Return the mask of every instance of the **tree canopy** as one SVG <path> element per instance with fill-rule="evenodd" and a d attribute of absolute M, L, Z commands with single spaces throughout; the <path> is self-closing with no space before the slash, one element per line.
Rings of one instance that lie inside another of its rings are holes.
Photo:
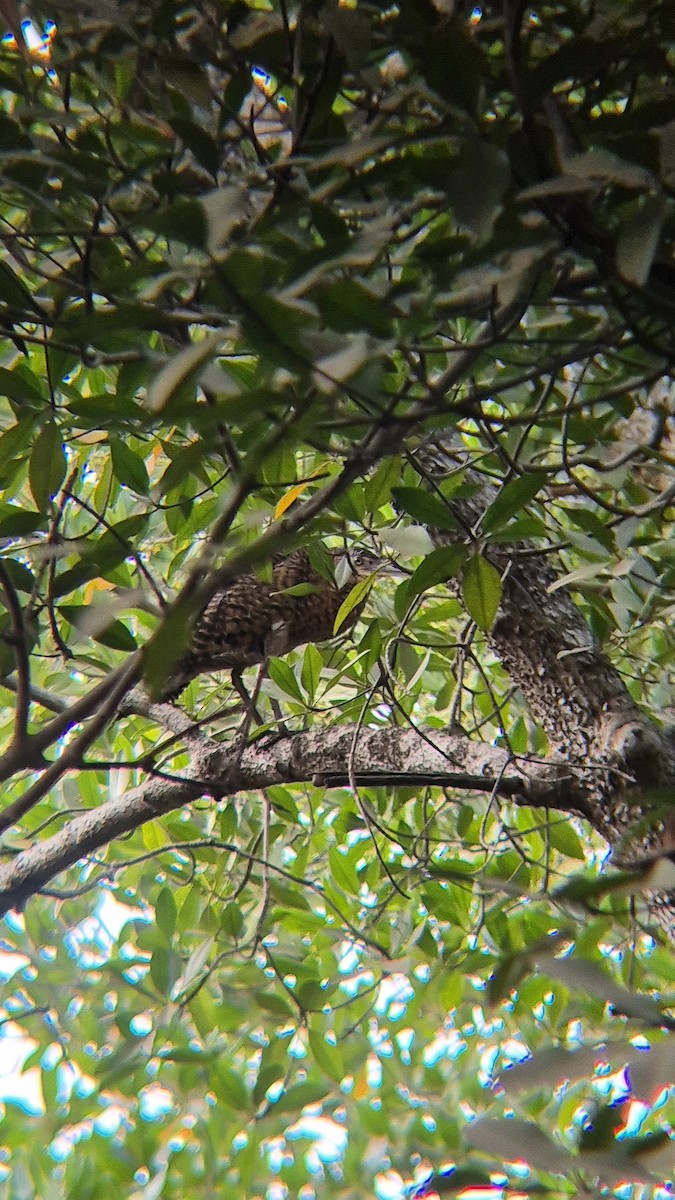
<path fill-rule="evenodd" d="M 60 0 L 48 10 L 0 2 L 9 36 L 0 48 L 0 620 L 2 831 L 1 1194 L 14 1198 L 343 1197 L 445 1193 L 666 1195 L 673 1185 L 675 736 L 673 729 L 675 178 L 675 14 L 665 0 L 457 3 L 408 0 L 387 6 L 354 0 L 206 0 L 202 3 Z M 330 585 L 337 550 L 359 546 L 398 568 L 398 579 L 378 569 L 349 591 L 328 638 L 249 666 L 237 691 L 227 671 L 201 672 L 174 705 L 158 701 L 207 602 L 251 571 L 268 584 L 276 557 L 302 547 Z"/>

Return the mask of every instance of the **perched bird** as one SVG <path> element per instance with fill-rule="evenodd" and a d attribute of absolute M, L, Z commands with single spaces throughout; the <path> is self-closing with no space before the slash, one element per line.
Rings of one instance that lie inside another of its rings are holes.
<path fill-rule="evenodd" d="M 335 581 L 328 580 L 313 567 L 307 550 L 301 549 L 274 559 L 271 582 L 262 580 L 254 573 L 247 573 L 213 596 L 196 621 L 188 651 L 182 657 L 166 683 L 160 699 L 167 701 L 175 699 L 193 678 L 203 672 L 224 669 L 238 672 L 273 655 L 279 656 L 304 643 L 325 641 L 334 636 L 335 619 L 343 602 L 357 583 L 388 564 L 364 548 L 332 551 Z M 347 629 L 354 625 L 365 605 L 365 595 L 349 612 L 341 629 Z"/>

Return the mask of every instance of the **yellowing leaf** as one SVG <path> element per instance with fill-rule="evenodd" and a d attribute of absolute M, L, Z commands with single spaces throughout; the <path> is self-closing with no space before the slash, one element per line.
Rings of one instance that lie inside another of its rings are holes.
<path fill-rule="evenodd" d="M 310 485 L 310 481 L 307 480 L 302 483 L 294 486 L 286 492 L 277 504 L 274 513 L 275 519 L 279 519 L 305 491 Z"/>
<path fill-rule="evenodd" d="M 307 489 L 311 484 L 312 480 L 324 472 L 329 463 L 325 462 L 315 469 L 308 478 L 290 488 L 279 501 L 276 506 L 274 513 L 275 519 L 279 519 Z"/>
<path fill-rule="evenodd" d="M 100 578 L 95 578 L 88 583 L 84 591 L 84 600 L 85 604 L 90 604 L 93 596 L 95 592 L 103 590 L 113 590 L 116 586 L 113 582 Z"/>
<path fill-rule="evenodd" d="M 153 474 L 157 465 L 157 463 L 164 451 L 161 444 L 157 443 L 151 451 L 145 461 L 149 474 Z M 176 432 L 176 427 L 172 425 L 167 435 L 167 441 L 170 441 Z"/>

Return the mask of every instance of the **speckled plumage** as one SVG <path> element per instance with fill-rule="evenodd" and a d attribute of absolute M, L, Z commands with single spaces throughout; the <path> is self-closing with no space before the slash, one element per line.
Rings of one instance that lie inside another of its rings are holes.
<path fill-rule="evenodd" d="M 341 587 L 320 575 L 311 564 L 307 550 L 301 549 L 275 559 L 271 581 L 264 581 L 252 572 L 244 575 L 212 597 L 195 624 L 190 647 L 168 680 L 162 695 L 163 700 L 175 699 L 193 678 L 203 672 L 222 669 L 239 670 L 262 661 L 270 655 L 280 656 L 297 646 L 309 642 L 319 642 L 332 638 L 335 619 L 341 605 L 358 580 L 372 573 L 381 561 L 361 548 L 352 552 L 334 551 L 333 557 L 336 564 L 346 559 L 350 576 Z M 347 629 L 355 623 L 365 604 L 365 598 L 348 615 L 341 629 Z M 289 594 L 288 589 L 310 584 L 312 591 L 300 595 Z"/>

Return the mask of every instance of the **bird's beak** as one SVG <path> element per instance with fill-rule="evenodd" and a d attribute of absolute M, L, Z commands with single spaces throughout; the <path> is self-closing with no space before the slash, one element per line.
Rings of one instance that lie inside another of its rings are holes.
<path fill-rule="evenodd" d="M 384 558 L 376 569 L 375 573 L 384 576 L 397 579 L 403 579 L 408 577 L 411 572 L 406 570 L 392 559 Z"/>

